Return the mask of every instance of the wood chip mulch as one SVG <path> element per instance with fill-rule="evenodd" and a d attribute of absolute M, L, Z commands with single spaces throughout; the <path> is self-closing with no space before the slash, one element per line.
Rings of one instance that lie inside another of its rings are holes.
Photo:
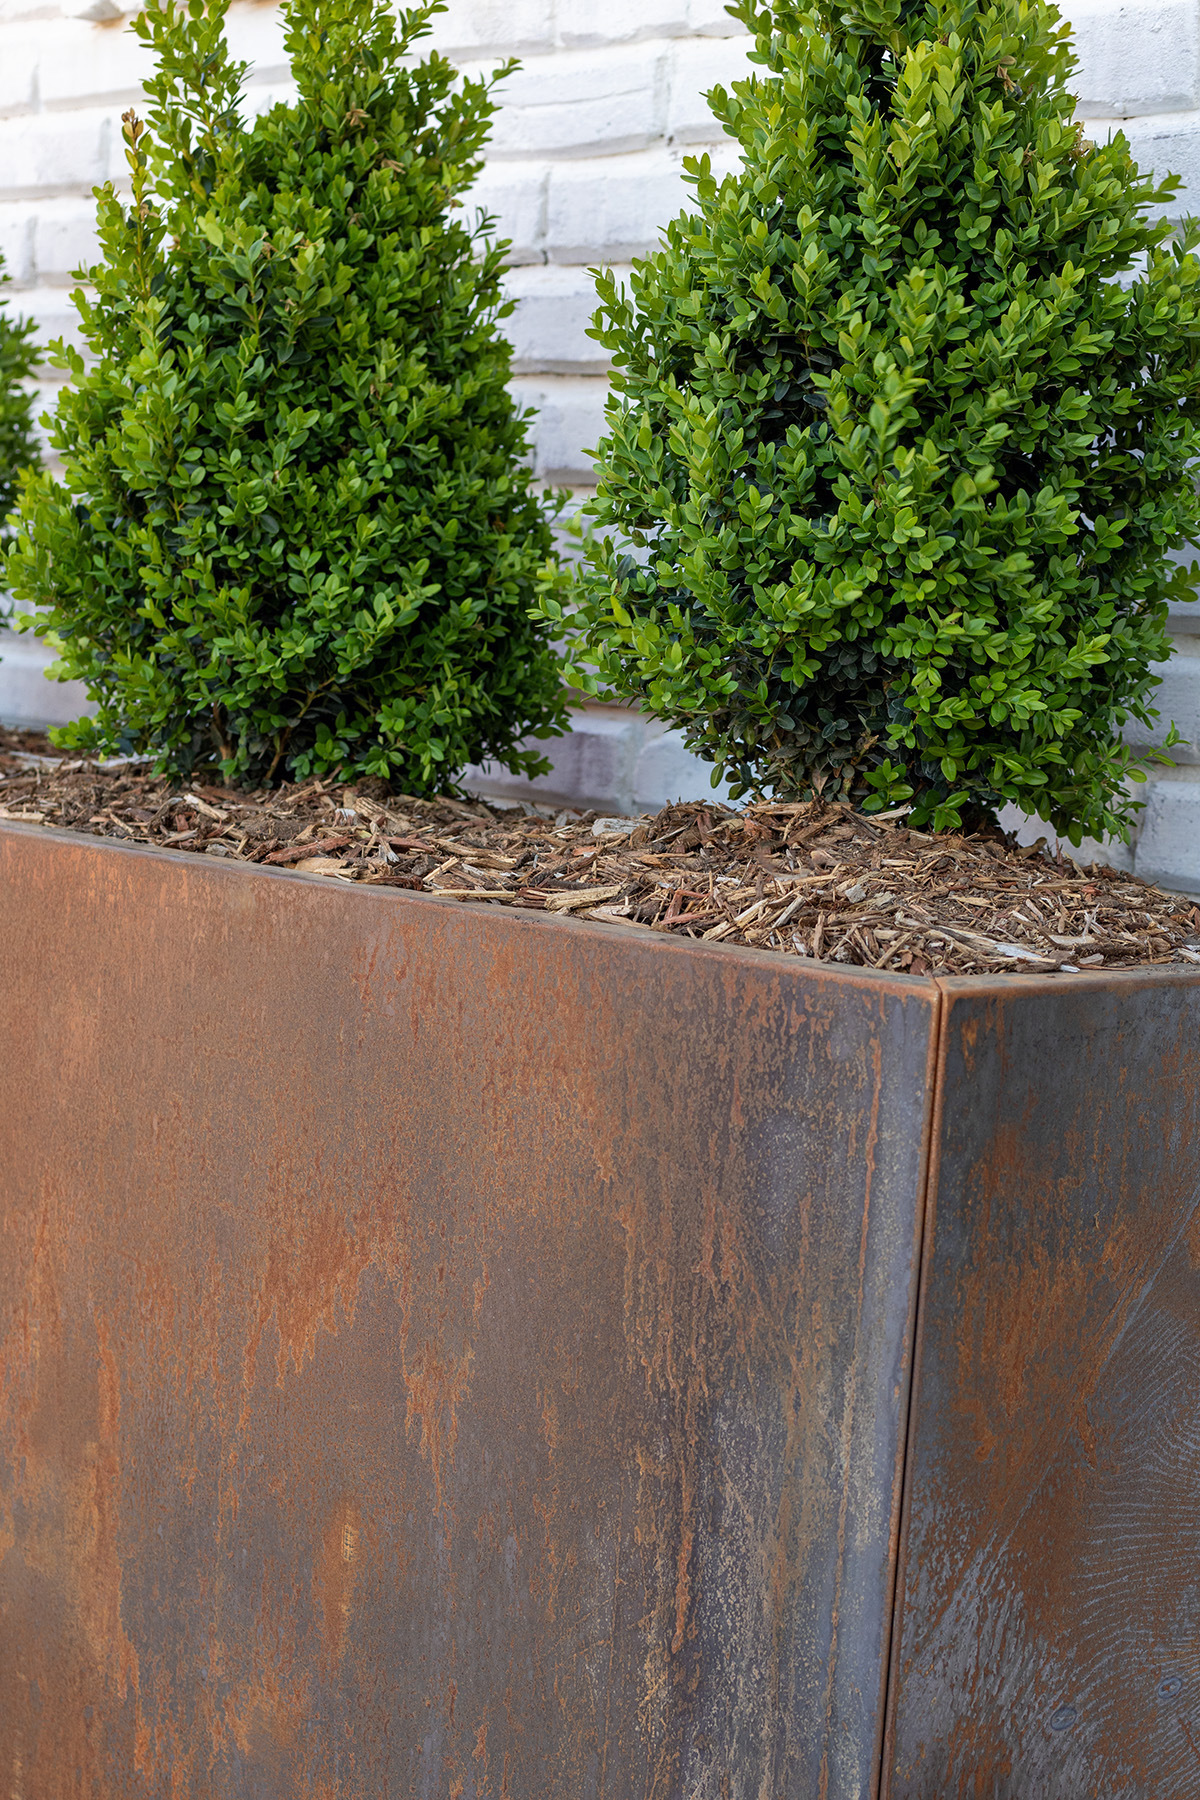
<path fill-rule="evenodd" d="M 1200 963 L 1200 905 L 1098 864 L 1086 868 L 994 835 L 930 835 L 907 828 L 903 815 L 865 817 L 841 805 L 761 803 L 734 812 L 716 804 L 681 804 L 635 819 L 400 796 L 371 781 L 348 787 L 320 781 L 255 793 L 156 778 L 136 764 L 100 766 L 62 759 L 37 733 L 0 732 L 0 819 L 283 868 L 318 877 L 408 889 L 466 903 L 512 906 L 850 965 L 918 974 L 1032 972 Z"/>

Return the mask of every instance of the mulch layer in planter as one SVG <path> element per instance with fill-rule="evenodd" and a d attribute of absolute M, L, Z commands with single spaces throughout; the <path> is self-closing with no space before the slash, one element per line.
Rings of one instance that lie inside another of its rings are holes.
<path fill-rule="evenodd" d="M 0 819 L 280 867 L 332 879 L 405 888 L 463 902 L 531 908 L 697 939 L 915 974 L 1073 970 L 1200 962 L 1200 906 L 1098 864 L 1088 869 L 995 835 L 930 835 L 907 828 L 903 816 L 869 818 L 840 805 L 761 803 L 734 812 L 716 804 L 680 804 L 634 820 L 398 796 L 371 780 L 349 788 L 325 781 L 250 793 L 153 777 L 137 764 L 101 766 L 62 759 L 39 734 L 0 730 Z"/>

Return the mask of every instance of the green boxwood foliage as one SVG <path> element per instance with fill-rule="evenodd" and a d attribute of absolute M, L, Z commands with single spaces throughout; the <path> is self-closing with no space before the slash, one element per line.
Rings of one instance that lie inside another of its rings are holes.
<path fill-rule="evenodd" d="M 405 61 L 441 2 L 426 0 L 396 18 L 375 0 L 285 0 L 286 40 L 299 97 L 246 124 L 238 114 L 245 65 L 232 60 L 223 35 L 227 0 L 150 0 L 137 28 L 156 57 L 148 122 L 124 117 L 133 201 L 97 189 L 103 261 L 88 273 L 96 294 L 75 296 L 95 364 L 56 346 L 75 382 L 63 395 L 53 433 L 66 478 L 33 477 L 24 489 L 18 542 L 7 567 L 14 594 L 39 611 L 34 628 L 61 646 L 60 675 L 84 679 L 99 712 L 60 731 L 61 744 L 90 751 L 151 753 L 160 768 L 182 773 L 217 758 L 228 780 L 372 774 L 419 793 L 447 787 L 465 764 L 488 757 L 532 774 L 546 761 L 518 740 L 561 727 L 561 673 L 545 627 L 531 618 L 537 571 L 551 552 L 547 511 L 530 489 L 525 417 L 506 391 L 511 349 L 499 330 L 503 249 L 451 213 L 478 170 L 494 107 L 491 81 L 463 80 L 441 55 Z"/>
<path fill-rule="evenodd" d="M 19 471 L 36 463 L 39 457 L 32 424 L 32 398 L 25 385 L 39 358 L 33 343 L 33 322 L 12 318 L 6 306 L 0 306 L 0 545 L 7 541 L 6 520 L 15 502 Z M 0 256 L 0 287 L 9 285 L 10 279 Z"/>
<path fill-rule="evenodd" d="M 1200 272 L 1191 225 L 1176 239 L 1150 216 L 1179 186 L 1141 179 L 1122 135 L 1100 148 L 1081 140 L 1067 86 L 1074 65 L 1067 30 L 1045 0 L 841 0 L 810 6 L 744 0 L 728 9 L 754 31 L 758 74 L 708 98 L 742 152 L 739 172 L 718 181 L 707 158 L 689 163 L 696 209 L 671 223 L 660 252 L 635 266 L 631 296 L 603 274 L 594 333 L 616 364 L 587 562 L 578 589 L 574 680 L 644 700 L 744 790 L 839 794 L 877 808 L 908 800 L 940 829 L 1011 800 L 1073 836 L 1126 829 L 1131 813 L 1123 725 L 1154 720 L 1152 662 L 1167 655 L 1166 600 L 1189 597 L 1197 571 L 1175 566 L 1168 553 L 1200 533 L 1196 488 Z M 558 625 L 562 602 L 550 592 L 543 610 Z"/>

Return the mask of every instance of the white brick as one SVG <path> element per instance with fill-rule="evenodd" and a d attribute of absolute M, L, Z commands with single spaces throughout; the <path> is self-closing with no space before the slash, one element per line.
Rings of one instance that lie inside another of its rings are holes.
<path fill-rule="evenodd" d="M 1168 752 L 1177 763 L 1200 763 L 1200 644 L 1189 638 L 1181 643 L 1179 652 L 1167 662 L 1153 665 L 1160 682 L 1153 702 L 1160 714 L 1157 726 L 1152 731 L 1132 720 L 1123 731 L 1126 741 L 1140 748 L 1162 748 L 1170 725 L 1174 724 L 1185 741 Z"/>
<path fill-rule="evenodd" d="M 1160 179 L 1173 172 L 1183 177 L 1183 186 L 1170 208 L 1157 210 L 1174 218 L 1195 210 L 1200 204 L 1200 112 L 1171 114 L 1165 113 L 1125 121 L 1118 126 L 1110 119 L 1084 120 L 1086 135 L 1100 143 L 1121 130 L 1129 141 L 1132 154 L 1143 174 L 1155 173 Z"/>
<path fill-rule="evenodd" d="M 1082 111 L 1093 118 L 1111 118 L 1191 109 L 1200 105 L 1200 11 L 1193 0 L 1142 0 L 1138 5 L 1126 0 L 1101 0 L 1098 5 L 1079 0 L 1072 13 L 1079 67 L 1073 83 Z"/>
<path fill-rule="evenodd" d="M 704 95 L 717 84 L 728 88 L 749 74 L 751 66 L 748 61 L 749 40 L 695 38 L 680 41 L 673 46 L 667 133 L 672 144 L 715 144 L 725 137 Z"/>
<path fill-rule="evenodd" d="M 676 800 L 728 800 L 728 785 L 711 786 L 711 766 L 690 754 L 683 746 L 682 734 L 631 708 L 590 705 L 573 710 L 568 735 L 535 745 L 552 761 L 552 773 L 531 782 L 490 764 L 468 771 L 465 780 L 469 790 L 496 798 L 531 801 L 542 805 L 567 805 L 622 816 L 657 810 Z"/>
<path fill-rule="evenodd" d="M 36 638 L 0 629 L 0 722 L 9 726 L 37 728 L 66 723 L 92 710 L 81 682 L 58 683 L 47 680 L 43 671 L 55 660 L 54 654 Z"/>
<path fill-rule="evenodd" d="M 505 57 L 553 47 L 555 37 L 554 0 L 451 0 L 448 12 L 433 19 L 433 31 L 416 46 L 417 55 L 427 54 L 431 47 L 457 60 L 482 50 L 491 53 L 498 61 Z"/>
<path fill-rule="evenodd" d="M 61 7 L 62 14 L 66 17 L 106 27 L 114 28 L 140 10 L 138 0 L 63 0 Z"/>
<path fill-rule="evenodd" d="M 34 263 L 38 282 L 53 285 L 74 285 L 76 269 L 91 267 L 99 258 L 99 243 L 96 230 L 96 207 L 94 199 L 78 199 L 68 197 L 37 202 L 34 232 Z"/>
<path fill-rule="evenodd" d="M 663 135 L 666 106 L 667 46 L 656 45 L 645 48 L 563 53 L 531 60 L 504 85 L 489 155 L 492 161 L 506 157 L 607 155 L 647 147 Z"/>
<path fill-rule="evenodd" d="M 507 292 L 517 300 L 516 310 L 504 324 L 514 348 L 514 373 L 604 374 L 609 365 L 606 351 L 586 334 L 597 304 L 594 282 L 587 272 L 577 266 L 537 266 L 511 270 L 505 282 Z"/>
<path fill-rule="evenodd" d="M 655 736 L 650 736 L 638 755 L 633 782 L 633 811 L 654 811 L 677 800 L 729 800 L 730 787 L 723 781 L 714 788 L 712 781 L 712 766 L 690 752 L 685 745 L 683 732 L 675 730 L 666 730 Z"/>
<path fill-rule="evenodd" d="M 60 16 L 61 8 L 50 0 L 0 0 L 0 28 L 5 28 L 27 22 Z"/>
<path fill-rule="evenodd" d="M 89 109 L 76 113 L 43 114 L 0 122 L 0 197 L 26 198 L 57 191 L 84 193 L 108 179 L 124 163 L 120 153 L 119 120 L 111 110 Z"/>
<path fill-rule="evenodd" d="M 253 74 L 248 80 L 241 97 L 241 117 L 248 124 L 277 104 L 294 104 L 298 96 L 297 85 L 288 78 L 278 74 L 274 79 L 255 80 Z"/>
<path fill-rule="evenodd" d="M 81 0 L 66 0 L 63 9 L 64 14 L 71 18 L 99 25 L 112 26 L 121 23 L 127 14 L 137 10 L 129 5 L 129 0 Z"/>
<path fill-rule="evenodd" d="M 289 63 L 284 42 L 284 21 L 280 7 L 240 1 L 231 6 L 227 16 L 226 37 L 233 57 L 251 64 L 250 80 L 275 81 L 290 79 Z"/>
<path fill-rule="evenodd" d="M 1178 638 L 1191 636 L 1200 633 L 1200 595 L 1196 600 L 1168 602 L 1169 620 L 1169 629 L 1172 635 Z M 1188 568 L 1195 564 L 1200 564 L 1200 547 L 1186 546 L 1169 554 L 1170 561 Z"/>
<path fill-rule="evenodd" d="M 105 99 L 130 103 L 140 100 L 144 75 L 152 68 L 152 59 L 130 25 L 97 24 L 79 16 L 61 20 L 43 20 L 10 30 L 14 40 L 18 29 L 31 41 L 37 57 L 39 102 L 50 109 Z M 288 79 L 288 62 L 284 45 L 282 12 L 277 8 L 255 4 L 235 4 L 228 13 L 227 34 L 232 55 L 251 64 L 250 80 L 262 81 Z M 0 97 L 6 89 L 10 49 L 6 36 Z"/>
<path fill-rule="evenodd" d="M 1147 783 L 1144 791 L 1147 803 L 1138 839 L 1135 865 L 1138 876 L 1175 890 L 1190 893 L 1200 893 L 1200 771 L 1178 770 L 1175 779 L 1156 779 Z"/>
<path fill-rule="evenodd" d="M 550 260 L 559 263 L 622 263 L 656 251 L 667 223 L 692 202 L 693 190 L 684 182 L 682 153 L 663 150 L 587 163 L 554 165 L 550 169 L 544 240 Z"/>
<path fill-rule="evenodd" d="M 494 236 L 511 241 L 507 259 L 510 265 L 539 263 L 543 260 L 546 231 L 546 209 L 549 168 L 544 162 L 494 164 L 484 170 L 475 184 L 463 197 L 463 209 L 468 222 L 473 225 L 476 213 L 481 211 L 495 218 Z"/>
<path fill-rule="evenodd" d="M 557 377 L 542 378 L 516 377 L 509 386 L 521 403 L 537 410 L 532 433 L 535 450 L 535 469 L 539 478 L 555 484 L 588 485 L 594 480 L 591 451 L 605 432 L 604 403 L 609 384 L 603 378 Z"/>
<path fill-rule="evenodd" d="M 688 0 L 688 25 L 691 32 L 701 35 L 719 37 L 747 36 L 746 27 L 742 22 L 731 17 L 723 0 Z"/>
<path fill-rule="evenodd" d="M 37 103 L 38 27 L 28 24 L 0 27 L 3 34 L 0 43 L 0 118 L 31 111 Z"/>
<path fill-rule="evenodd" d="M 37 76 L 40 105 L 55 112 L 100 103 L 122 110 L 142 101 L 142 79 L 154 65 L 128 24 L 105 27 L 80 19 L 47 22 L 38 26 L 40 56 Z"/>
<path fill-rule="evenodd" d="M 667 38 L 682 35 L 689 30 L 687 0 L 612 0 L 601 8 L 592 0 L 557 0 L 557 22 L 559 38 L 564 47 L 587 48 L 634 42 L 656 37 Z"/>
<path fill-rule="evenodd" d="M 531 746 L 551 760 L 552 772 L 533 781 L 514 775 L 492 763 L 467 771 L 464 782 L 472 791 L 501 798 L 524 799 L 543 805 L 564 805 L 624 815 L 632 810 L 633 776 L 646 729 L 639 715 L 625 710 L 587 707 L 572 714 L 572 729 L 560 739 L 531 740 Z"/>
<path fill-rule="evenodd" d="M 21 311 L 36 322 L 39 341 L 45 344 L 49 339 L 63 336 L 80 344 L 78 313 L 71 300 L 69 290 L 63 287 L 39 287 L 22 292 L 20 303 Z"/>
<path fill-rule="evenodd" d="M 583 506 L 587 500 L 594 497 L 595 488 L 577 482 L 573 487 L 563 509 L 556 518 L 552 526 L 554 552 L 565 565 L 576 566 L 582 561 L 582 548 L 576 528 L 579 524 Z"/>
<path fill-rule="evenodd" d="M 1134 852 L 1131 845 L 1119 839 L 1097 840 L 1085 837 L 1079 846 L 1073 846 L 1067 838 L 1059 836 L 1047 822 L 1033 815 L 1027 814 L 1008 804 L 997 815 L 1003 831 L 1014 833 L 1018 842 L 1023 845 L 1032 845 L 1042 840 L 1053 854 L 1059 850 L 1064 857 L 1072 857 L 1086 867 L 1097 860 L 1126 873 L 1134 870 Z"/>
<path fill-rule="evenodd" d="M 16 287 L 30 286 L 35 278 L 35 237 L 37 220 L 36 209 L 28 204 L 11 204 L 0 208 L 0 252 L 8 277 Z M 4 297 L 12 304 L 12 287 L 3 290 Z"/>

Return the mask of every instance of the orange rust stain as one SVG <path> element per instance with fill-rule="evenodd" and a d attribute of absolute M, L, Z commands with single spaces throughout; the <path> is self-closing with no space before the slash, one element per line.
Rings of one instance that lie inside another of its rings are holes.
<path fill-rule="evenodd" d="M 1008 1424 L 1028 1406 L 1031 1394 L 1057 1388 L 1052 1413 L 1059 1421 L 1077 1415 L 1090 1396 L 1106 1351 L 1127 1309 L 1165 1248 L 1146 1233 L 1146 1222 L 1121 1215 L 1092 1220 L 1078 1204 L 1077 1191 L 1089 1178 L 1084 1147 L 1069 1159 L 1076 1171 L 1047 1191 L 1046 1170 L 1040 1161 L 1026 1168 L 1023 1135 L 1015 1128 L 998 1134 L 995 1152 L 989 1159 L 973 1225 L 974 1258 L 960 1279 L 957 1357 L 965 1378 L 956 1387 L 956 1405 L 974 1421 L 982 1460 L 986 1460 Z M 1004 1230 L 1012 1193 L 1043 1195 L 1038 1231 L 1008 1245 Z M 1095 1316 L 1098 1273 L 1105 1281 L 1107 1302 Z M 1002 1483 L 1010 1478 L 1013 1452 L 1021 1461 L 1022 1449 L 1009 1443 L 1008 1472 L 997 1471 Z M 1093 1316 L 1091 1353 L 1080 1347 L 1089 1316 Z M 1063 1221 L 1056 1237 L 1053 1220 Z"/>
<path fill-rule="evenodd" d="M 345 1323 L 352 1324 L 359 1281 L 376 1254 L 370 1234 L 356 1233 L 342 1210 L 327 1200 L 303 1220 L 303 1229 L 296 1236 L 279 1234 L 270 1244 L 261 1286 L 257 1326 L 247 1347 L 246 1362 L 249 1386 L 253 1384 L 258 1344 L 267 1322 L 274 1318 L 280 1337 L 277 1365 L 278 1379 L 282 1382 L 289 1360 L 298 1372 L 314 1355 L 317 1335 L 322 1328 L 335 1336 L 339 1328 L 339 1308 Z"/>
<path fill-rule="evenodd" d="M 0 1537 L 7 1550 L 43 1588 L 55 1613 L 61 1606 L 64 1624 L 43 1641 L 30 1632 L 0 1645 L 0 1749 L 13 1752 L 8 1774 L 14 1793 L 25 1794 L 26 1766 L 39 1798 L 87 1792 L 102 1800 L 111 1797 L 85 1718 L 85 1705 L 119 1711 L 128 1694 L 138 1694 L 140 1663 L 124 1626 L 119 1512 L 121 1492 L 120 1383 L 110 1324 L 99 1311 L 90 1317 L 93 1352 L 70 1357 L 65 1340 L 60 1211 L 49 1199 L 34 1230 L 25 1297 L 0 1358 L 0 1408 L 8 1411 L 10 1439 L 17 1451 Z M 128 1745 L 134 1756 L 147 1747 L 137 1734 L 140 1710 Z M 12 1509 L 18 1505 L 25 1514 L 19 1542 Z M 79 1318 L 76 1333 L 87 1334 L 87 1318 Z"/>
<path fill-rule="evenodd" d="M 122 1699 L 128 1684 L 138 1687 L 138 1658 L 123 1626 L 121 1614 L 122 1563 L 116 1535 L 120 1495 L 120 1379 L 106 1321 L 98 1314 L 95 1321 L 98 1356 L 98 1442 L 91 1449 L 91 1468 L 78 1484 L 72 1546 L 75 1553 L 74 1585 L 82 1623 L 98 1666 L 106 1667 Z"/>
<path fill-rule="evenodd" d="M 349 1630 L 355 1588 L 359 1578 L 364 1549 L 361 1508 L 354 1496 L 344 1496 L 330 1509 L 313 1567 L 313 1589 L 314 1605 L 322 1622 L 325 1664 L 328 1669 L 340 1661 L 345 1649 Z"/>
<path fill-rule="evenodd" d="M 436 1507 L 440 1510 L 444 1502 L 444 1482 L 457 1445 L 458 1431 L 458 1410 L 470 1392 L 470 1373 L 474 1355 L 473 1347 L 466 1348 L 458 1358 L 447 1357 L 441 1347 L 432 1340 L 426 1340 L 405 1372 L 407 1384 L 407 1424 L 419 1426 L 421 1451 L 428 1457 L 434 1485 Z"/>
<path fill-rule="evenodd" d="M 478 1324 L 486 1295 L 491 1284 L 491 1279 L 486 1260 L 484 1260 L 480 1274 L 473 1286 L 473 1313 L 474 1319 Z"/>
<path fill-rule="evenodd" d="M 219 1379 L 219 1350 L 221 1315 L 221 1265 L 214 1251 L 209 1253 L 199 1308 L 200 1330 L 196 1373 L 202 1368 L 211 1384 Z"/>
<path fill-rule="evenodd" d="M 237 1684 L 225 1697 L 220 1721 L 243 1755 L 280 1777 L 288 1772 L 292 1759 L 290 1753 L 298 1747 L 303 1726 L 311 1710 L 308 1676 L 300 1673 L 288 1679 L 275 1668 L 265 1667 L 254 1676 Z"/>

